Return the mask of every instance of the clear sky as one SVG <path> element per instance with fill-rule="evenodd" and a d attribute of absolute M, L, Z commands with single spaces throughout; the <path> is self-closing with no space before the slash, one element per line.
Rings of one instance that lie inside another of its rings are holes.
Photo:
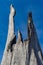
<path fill-rule="evenodd" d="M 10 6 L 11 2 L 16 10 L 16 15 L 14 19 L 15 20 L 14 23 L 15 31 L 16 37 L 17 35 L 18 30 L 19 28 L 22 33 L 23 38 L 26 39 L 27 37 L 27 20 L 28 12 L 32 11 L 33 19 L 34 24 L 36 28 L 37 33 L 39 40 L 40 45 L 43 52 L 43 0 L 0 0 L 0 63 L 1 61 L 4 50 L 6 42 L 8 30 L 8 26 L 9 20 L 8 22 L 9 18 Z"/>

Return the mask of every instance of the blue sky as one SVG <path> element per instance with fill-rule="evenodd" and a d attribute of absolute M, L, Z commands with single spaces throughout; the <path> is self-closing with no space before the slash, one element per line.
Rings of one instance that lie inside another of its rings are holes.
<path fill-rule="evenodd" d="M 14 25 L 15 29 L 15 33 L 17 37 L 17 32 L 19 28 L 22 33 L 23 38 L 26 39 L 27 37 L 27 20 L 28 12 L 32 11 L 33 19 L 34 24 L 36 28 L 37 33 L 39 40 L 40 45 L 43 52 L 43 0 L 0 0 L 0 62 L 1 62 L 4 50 L 6 42 L 8 30 L 8 26 L 9 20 L 8 22 L 9 18 L 10 6 L 11 2 L 16 10 L 16 15 L 14 19 L 15 24 L 14 22 L 15 27 Z"/>

